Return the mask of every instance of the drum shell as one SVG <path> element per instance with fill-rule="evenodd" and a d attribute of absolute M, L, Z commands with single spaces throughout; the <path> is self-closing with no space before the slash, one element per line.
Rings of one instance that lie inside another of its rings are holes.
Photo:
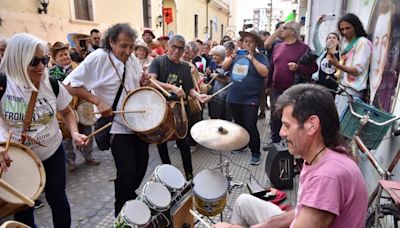
<path fill-rule="evenodd" d="M 173 135 L 174 131 L 174 123 L 173 114 L 171 110 L 168 106 L 166 100 L 161 93 L 154 89 L 150 87 L 142 87 L 130 92 L 124 99 L 122 109 L 125 110 L 129 110 L 128 106 L 130 104 L 129 100 L 132 96 L 143 94 L 143 96 L 149 95 L 148 97 L 152 96 L 156 99 L 147 103 L 146 101 L 138 100 L 138 103 L 146 107 L 139 107 L 139 109 L 144 109 L 145 113 L 141 114 L 122 114 L 122 118 L 126 126 L 135 132 L 145 141 L 152 143 L 158 144 L 166 142 Z M 133 123 L 129 121 L 127 115 L 136 115 L 135 119 L 136 118 L 140 118 L 146 115 L 153 115 L 153 114 L 162 116 L 160 123 L 155 123 L 153 127 L 147 129 L 143 129 L 132 125 Z M 162 107 L 163 113 L 153 113 L 151 109 L 158 105 L 164 106 Z"/>
<path fill-rule="evenodd" d="M 96 118 L 94 114 L 94 109 L 93 104 L 85 100 L 80 100 L 75 109 L 79 117 L 79 119 L 78 121 L 81 125 L 86 126 L 92 126 L 95 124 L 96 120 Z"/>
<path fill-rule="evenodd" d="M 10 142 L 9 155 L 13 161 L 7 171 L 2 174 L 1 179 L 9 184 L 33 200 L 36 200 L 40 195 L 44 188 L 46 180 L 45 170 L 42 163 L 36 154 L 29 148 L 21 144 Z M 14 213 L 26 208 L 28 207 L 22 203 L 23 202 L 11 195 L 3 189 L 0 189 L 0 218 Z M 0 144 L 0 145 L 4 147 L 5 143 Z"/>
<path fill-rule="evenodd" d="M 167 103 L 173 115 L 173 124 L 174 122 L 173 131 L 174 129 L 173 134 L 169 139 L 169 141 L 171 141 L 179 139 L 184 139 L 186 136 L 188 132 L 188 122 L 184 122 L 183 119 L 183 115 L 181 106 L 180 102 L 174 101 L 172 101 Z"/>
<path fill-rule="evenodd" d="M 209 216 L 214 216 L 222 213 L 226 204 L 227 200 L 228 182 L 223 175 L 217 172 L 208 170 L 204 170 L 195 176 L 193 180 L 194 186 L 193 190 L 194 194 L 194 199 L 195 205 L 197 209 L 202 215 Z M 212 193 L 218 192 L 218 195 L 210 196 L 206 196 L 205 192 L 214 192 Z"/>

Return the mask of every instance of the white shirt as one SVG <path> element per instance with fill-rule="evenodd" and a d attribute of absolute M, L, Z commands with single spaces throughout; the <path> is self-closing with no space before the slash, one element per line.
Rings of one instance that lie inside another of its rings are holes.
<path fill-rule="evenodd" d="M 124 70 L 124 63 L 117 58 L 111 51 L 109 55 L 103 48 L 99 48 L 86 57 L 84 61 L 67 76 L 63 82 L 66 85 L 70 84 L 73 87 L 84 87 L 98 97 L 104 102 L 110 106 L 112 106 L 114 100 L 121 82 L 122 77 Z M 127 92 L 123 88 L 116 110 L 121 110 L 123 102 L 128 92 L 140 87 L 140 79 L 143 72 L 140 63 L 134 55 L 131 55 L 129 59 L 125 63 L 126 67 L 124 88 L 126 88 Z M 110 134 L 130 134 L 134 132 L 126 126 L 123 122 L 121 114 L 115 114 Z M 114 68 L 109 57 L 110 56 L 116 68 Z M 96 105 L 94 110 L 98 111 Z M 116 73 L 116 69 L 118 70 L 118 74 Z"/>
<path fill-rule="evenodd" d="M 56 97 L 49 81 L 48 76 L 42 76 L 39 90 L 33 114 L 32 121 L 30 125 L 30 129 L 26 132 L 28 135 L 48 147 L 44 147 L 27 140 L 26 140 L 24 144 L 37 154 L 42 161 L 46 160 L 55 153 L 62 141 L 62 136 L 56 116 L 56 111 L 64 110 L 69 104 L 72 98 L 63 85 L 59 84 L 59 93 L 56 99 Z M 0 121 L 0 141 L 6 141 L 8 134 L 8 130 L 13 130 L 12 142 L 19 142 L 23 128 L 23 122 L 30 99 L 32 93 L 32 89 L 23 88 L 15 84 L 13 80 L 7 79 L 7 83 L 6 90 L 1 100 L 0 110 L 2 121 Z"/>

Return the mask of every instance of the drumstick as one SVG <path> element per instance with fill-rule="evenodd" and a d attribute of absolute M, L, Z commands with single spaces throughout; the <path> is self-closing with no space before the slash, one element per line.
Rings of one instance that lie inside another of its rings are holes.
<path fill-rule="evenodd" d="M 152 83 L 160 90 L 168 97 L 171 97 L 171 93 L 170 93 L 159 85 L 154 79 L 151 78 L 149 79 L 151 83 Z"/>
<path fill-rule="evenodd" d="M 230 83 L 216 92 L 209 97 L 209 99 L 210 99 L 216 95 L 229 87 L 234 83 L 232 82 Z"/>
<path fill-rule="evenodd" d="M 180 99 L 181 109 L 183 122 L 186 122 L 187 124 L 188 120 L 188 119 L 186 111 L 184 106 L 184 102 L 183 97 L 180 97 Z M 182 90 L 182 85 L 180 87 Z"/>
<path fill-rule="evenodd" d="M 35 206 L 34 205 L 34 201 L 26 196 L 18 190 L 16 189 L 12 186 L 5 182 L 4 180 L 0 179 L 0 187 L 1 187 L 16 197 L 21 200 L 26 204 L 31 207 Z"/>
<path fill-rule="evenodd" d="M 207 86 L 211 84 L 216 78 L 218 75 L 219 74 L 214 74 L 213 73 L 212 78 L 206 85 Z"/>
<path fill-rule="evenodd" d="M 104 130 L 112 125 L 112 122 L 109 122 L 109 123 L 100 128 L 88 135 L 85 141 L 86 142 L 89 138 L 94 136 L 96 134 L 103 130 Z"/>
<path fill-rule="evenodd" d="M 204 225 L 208 228 L 210 228 L 212 227 L 208 224 L 199 216 L 191 209 L 189 209 L 189 212 Z"/>
<path fill-rule="evenodd" d="M 145 113 L 145 110 L 121 110 L 119 111 L 114 111 L 111 113 L 116 114 L 131 113 Z M 101 114 L 101 112 L 93 112 L 93 114 Z"/>

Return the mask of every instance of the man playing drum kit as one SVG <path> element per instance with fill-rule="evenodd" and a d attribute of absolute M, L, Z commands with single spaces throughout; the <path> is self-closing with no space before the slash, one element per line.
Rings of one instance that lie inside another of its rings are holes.
<path fill-rule="evenodd" d="M 138 33 L 127 24 L 115 24 L 106 31 L 103 43 L 103 47 L 96 50 L 89 55 L 85 59 L 64 81 L 64 83 L 71 94 L 82 98 L 96 105 L 103 117 L 114 115 L 111 106 L 122 83 L 122 92 L 116 109 L 120 111 L 124 98 L 129 92 L 140 87 L 141 81 L 143 74 L 142 68 L 136 57 L 132 53 Z M 118 215 L 125 202 L 138 196 L 134 191 L 139 187 L 146 172 L 149 157 L 148 150 L 148 143 L 140 139 L 138 135 L 136 134 L 124 124 L 120 114 L 115 114 L 110 132 L 113 136 L 111 144 L 111 151 L 114 158 L 117 171 L 117 177 L 114 182 L 115 186 L 115 215 Z"/>
<path fill-rule="evenodd" d="M 218 223 L 212 227 L 218 228 L 227 227 L 272 227 L 276 228 L 285 227 L 365 227 L 368 197 L 365 182 L 359 168 L 350 155 L 345 149 L 343 140 L 340 134 L 340 125 L 333 98 L 329 91 L 322 86 L 309 84 L 298 84 L 288 89 L 278 98 L 276 110 L 280 113 L 283 124 L 279 134 L 286 139 L 290 153 L 299 156 L 306 161 L 300 174 L 300 184 L 298 192 L 297 204 L 295 210 L 284 212 L 276 205 L 247 194 L 240 195 L 235 203 L 230 224 L 226 223 Z"/>
<path fill-rule="evenodd" d="M 180 59 L 184 51 L 186 41 L 181 35 L 175 35 L 168 41 L 167 55 L 159 57 L 153 61 L 149 68 L 149 75 L 153 78 L 157 79 L 158 84 L 164 89 L 173 93 L 178 97 L 184 97 L 186 101 L 189 95 L 202 103 L 207 102 L 209 96 L 205 94 L 199 94 L 194 88 L 194 87 L 191 75 L 191 67 L 186 63 L 181 61 Z M 187 141 L 187 137 L 182 139 L 177 139 L 176 142 L 182 156 L 186 177 L 189 180 L 193 178 L 193 171 L 190 151 L 190 147 Z M 167 143 L 163 143 L 158 145 L 159 154 L 164 164 L 170 164 L 171 162 L 168 155 Z"/>

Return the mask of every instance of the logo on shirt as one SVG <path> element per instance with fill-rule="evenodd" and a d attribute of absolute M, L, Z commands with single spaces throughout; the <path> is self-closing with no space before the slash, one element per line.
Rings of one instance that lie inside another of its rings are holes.
<path fill-rule="evenodd" d="M 233 67 L 231 77 L 233 81 L 238 81 L 240 82 L 247 76 L 249 68 L 249 60 L 246 58 L 242 58 L 236 62 Z"/>

